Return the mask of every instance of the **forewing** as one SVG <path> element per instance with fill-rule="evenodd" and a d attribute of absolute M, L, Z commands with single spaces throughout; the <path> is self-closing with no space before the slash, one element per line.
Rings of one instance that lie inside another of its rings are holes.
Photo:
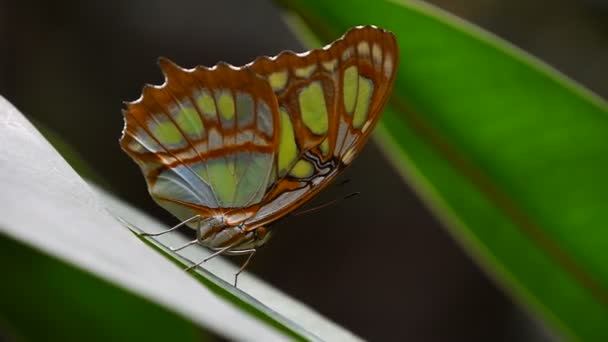
<path fill-rule="evenodd" d="M 122 147 L 140 167 L 145 176 L 150 194 L 162 206 L 180 219 L 184 220 L 197 214 L 208 216 L 220 213 L 236 212 L 234 209 L 252 207 L 248 214 L 252 215 L 268 189 L 274 167 L 279 136 L 279 116 L 276 99 L 268 82 L 248 69 L 240 69 L 221 63 L 212 68 L 199 67 L 188 70 L 180 68 L 167 59 L 161 58 L 159 63 L 165 75 L 165 83 L 160 86 L 145 86 L 139 99 L 125 105 L 125 128 L 120 142 Z"/>
<path fill-rule="evenodd" d="M 315 195 L 325 186 L 345 167 L 349 165 L 362 148 L 379 118 L 392 89 L 398 60 L 398 51 L 393 33 L 371 26 L 353 28 L 337 41 L 323 48 L 304 53 L 284 52 L 275 57 L 263 57 L 250 64 L 249 68 L 266 79 L 277 96 L 281 130 L 275 165 L 277 178 L 265 196 L 264 205 L 250 222 L 252 226 L 268 223 L 288 213 Z"/>

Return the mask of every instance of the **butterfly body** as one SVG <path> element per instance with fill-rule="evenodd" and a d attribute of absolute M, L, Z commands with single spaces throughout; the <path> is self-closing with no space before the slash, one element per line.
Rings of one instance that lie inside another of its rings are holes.
<path fill-rule="evenodd" d="M 140 167 L 146 179 L 151 196 L 160 205 L 197 232 L 198 243 L 227 254 L 254 250 L 266 242 L 270 236 L 267 226 L 304 204 L 334 179 L 359 153 L 378 120 L 392 88 L 398 58 L 395 38 L 390 32 L 371 26 L 352 29 L 331 45 L 304 53 L 284 52 L 274 57 L 261 57 L 241 68 L 222 63 L 211 68 L 199 67 L 185 70 L 162 57 L 158 62 L 165 75 L 165 84 L 158 86 L 146 85 L 139 100 L 125 104 L 125 128 L 120 142 L 123 149 Z"/>

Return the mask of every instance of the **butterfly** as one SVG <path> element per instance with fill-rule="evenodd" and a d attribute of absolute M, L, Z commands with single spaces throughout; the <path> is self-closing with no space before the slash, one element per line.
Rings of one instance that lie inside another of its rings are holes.
<path fill-rule="evenodd" d="M 149 192 L 155 202 L 178 218 L 181 223 L 157 235 L 167 233 L 185 225 L 196 230 L 196 239 L 174 250 L 178 250 L 193 244 L 200 244 L 216 251 L 196 266 L 218 254 L 249 256 L 235 275 L 235 282 L 258 248 L 268 241 L 271 235 L 270 224 L 292 212 L 315 196 L 349 165 L 362 149 L 379 118 L 392 90 L 398 61 L 398 51 L 395 36 L 388 31 L 374 26 L 359 26 L 351 29 L 336 41 L 322 48 L 300 53 L 284 51 L 274 57 L 263 56 L 240 68 L 221 62 L 210 68 L 199 66 L 192 69 L 183 69 L 166 58 L 159 58 L 159 64 L 165 76 L 165 82 L 161 86 L 145 85 L 139 99 L 126 103 L 123 111 L 125 125 L 120 142 L 121 147 L 139 166 L 145 177 Z"/>

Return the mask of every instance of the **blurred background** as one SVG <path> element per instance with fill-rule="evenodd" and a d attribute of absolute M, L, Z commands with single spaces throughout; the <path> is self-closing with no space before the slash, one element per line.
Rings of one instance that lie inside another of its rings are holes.
<path fill-rule="evenodd" d="M 281 11 L 272 1 L 141 0 L 119 1 L 85 1 L 1 0 L 0 5 L 0 93 L 43 129 L 53 133 L 73 147 L 107 189 L 170 225 L 177 221 L 150 200 L 140 170 L 119 148 L 118 141 L 122 128 L 121 101 L 138 99 L 143 83 L 162 84 L 162 76 L 156 64 L 157 56 L 166 56 L 183 66 L 212 65 L 221 60 L 240 66 L 260 55 L 273 55 L 284 49 L 304 50 L 281 18 Z M 276 227 L 274 238 L 255 258 L 248 270 L 362 337 L 371 340 L 550 340 L 556 337 L 524 310 L 517 307 L 453 240 L 391 168 L 372 142 L 344 176 L 350 183 L 329 188 L 312 203 L 322 203 L 358 190 L 361 195 L 316 212 L 286 220 Z M 604 97 L 608 98 L 608 0 L 558 0 L 550 2 L 517 0 L 434 0 L 429 2 L 477 24 L 533 54 Z"/>

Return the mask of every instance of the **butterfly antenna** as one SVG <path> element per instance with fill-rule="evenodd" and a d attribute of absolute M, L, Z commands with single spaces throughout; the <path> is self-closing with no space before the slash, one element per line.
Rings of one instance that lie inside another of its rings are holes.
<path fill-rule="evenodd" d="M 341 187 L 349 183 L 351 180 L 350 178 L 346 178 L 344 179 L 338 183 L 335 184 L 336 186 Z"/>
<path fill-rule="evenodd" d="M 344 200 L 360 195 L 360 192 L 353 192 L 341 198 L 335 199 L 332 200 L 317 206 L 299 211 L 292 214 L 292 216 L 299 216 L 305 214 L 311 213 L 330 206 L 338 203 L 343 200 Z"/>

